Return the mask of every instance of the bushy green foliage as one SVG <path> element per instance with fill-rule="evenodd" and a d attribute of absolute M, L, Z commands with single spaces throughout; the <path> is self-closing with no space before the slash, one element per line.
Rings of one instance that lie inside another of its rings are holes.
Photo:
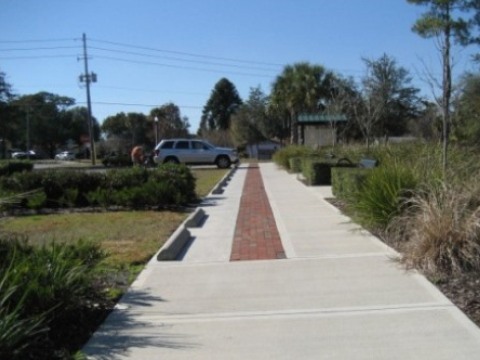
<path fill-rule="evenodd" d="M 80 317 L 76 319 L 65 318 L 71 314 L 81 314 L 81 310 L 89 303 L 88 299 L 95 297 L 95 291 L 91 286 L 95 268 L 104 255 L 98 246 L 84 242 L 72 245 L 52 243 L 39 247 L 30 246 L 26 240 L 2 235 L 0 239 L 0 358 L 11 359 L 55 359 L 58 355 L 51 345 L 55 336 L 76 336 L 64 332 L 58 333 L 59 329 L 66 329 L 65 324 L 71 321 L 81 321 Z"/>
<path fill-rule="evenodd" d="M 458 146 L 451 146 L 449 152 L 449 165 L 446 175 L 448 186 L 442 183 L 443 175 L 441 149 L 437 144 L 408 143 L 373 147 L 367 156 L 379 159 L 380 167 L 361 175 L 356 169 L 333 169 L 332 190 L 337 197 L 346 201 L 348 208 L 352 209 L 358 221 L 369 228 L 386 229 L 384 235 L 387 242 L 395 245 L 401 250 L 404 263 L 435 276 L 441 276 L 473 270 L 480 270 L 480 209 L 480 187 L 477 183 L 480 166 L 477 154 L 479 150 Z M 354 149 L 346 150 L 344 154 L 355 161 L 365 154 L 360 146 Z"/>
<path fill-rule="evenodd" d="M 25 198 L 25 206 L 29 209 L 39 210 L 45 206 L 47 198 L 44 192 L 42 192 L 38 191 Z"/>
<path fill-rule="evenodd" d="M 331 169 L 332 179 L 332 194 L 339 199 L 346 200 L 351 199 L 353 193 L 359 190 L 368 174 L 371 169 L 360 168 L 356 167 L 334 167 Z"/>
<path fill-rule="evenodd" d="M 88 173 L 80 171 L 70 171 L 65 170 L 61 171 L 48 171 L 42 172 L 41 185 L 47 198 L 47 207 L 54 207 L 77 206 L 82 206 L 86 205 L 86 199 L 85 194 L 97 188 L 102 184 L 103 178 L 103 174 L 95 173 Z"/>
<path fill-rule="evenodd" d="M 40 195 L 35 196 L 35 200 L 32 208 L 38 208 L 41 206 L 51 207 L 80 206 L 87 206 L 86 194 L 90 191 L 94 190 L 102 184 L 103 180 L 103 174 L 95 173 L 88 173 L 80 171 L 54 170 L 48 171 L 41 171 L 18 173 L 8 176 L 0 177 L 0 186 L 2 190 L 20 193 L 26 193 L 41 190 L 45 197 L 43 205 L 39 201 Z M 28 204 L 28 197 L 26 196 L 24 201 Z"/>
<path fill-rule="evenodd" d="M 61 300 L 63 306 L 67 306 L 73 297 L 88 293 L 92 266 L 96 265 L 104 256 L 103 252 L 94 244 L 86 242 L 80 242 L 74 245 L 53 243 L 47 244 L 40 247 L 33 247 L 24 240 L 15 238 L 3 237 L 0 241 L 0 271 L 5 270 L 5 266 L 10 258 L 14 258 L 15 276 L 10 276 L 10 281 L 16 286 L 25 288 L 29 292 L 24 300 L 26 308 L 40 312 L 50 310 Z"/>
<path fill-rule="evenodd" d="M 176 201 L 179 203 L 187 203 L 196 200 L 195 187 L 196 180 L 189 168 L 184 165 L 168 164 L 164 164 L 152 170 L 150 179 L 156 182 L 161 183 L 165 182 L 172 188 L 176 190 Z"/>
<path fill-rule="evenodd" d="M 118 190 L 126 188 L 130 188 L 140 186 L 147 181 L 149 176 L 149 172 L 145 169 L 140 167 L 131 167 L 133 168 L 121 169 L 115 169 L 107 171 L 104 176 L 104 181 L 101 188 L 104 188 L 114 190 Z"/>
<path fill-rule="evenodd" d="M 28 173 L 20 173 L 5 177 L 0 177 L 0 188 L 4 191 L 20 193 L 25 193 L 25 199 L 14 204 L 17 208 L 21 204 L 33 209 L 39 209 L 43 207 L 56 208 L 94 206 L 125 206 L 139 208 L 144 207 L 178 205 L 185 204 L 196 200 L 195 187 L 195 178 L 185 165 L 165 164 L 151 170 L 139 167 L 124 169 L 115 169 L 102 173 L 63 170 L 59 171 L 40 171 Z M 27 197 L 26 193 L 33 190 L 40 191 Z"/>
<path fill-rule="evenodd" d="M 4 176 L 0 177 L 0 186 L 3 191 L 10 191 L 18 193 L 21 192 L 26 192 L 42 188 L 42 180 L 43 176 L 41 172 L 30 172 L 28 173 L 16 173 L 10 176 Z"/>
<path fill-rule="evenodd" d="M 309 157 L 304 159 L 302 163 L 302 173 L 305 178 L 308 185 L 327 185 L 331 184 L 331 168 L 334 164 L 332 162 L 328 162 L 317 158 Z"/>
<path fill-rule="evenodd" d="M 17 172 L 28 172 L 33 170 L 33 163 L 29 161 L 3 161 L 1 162 L 0 163 L 0 176 L 7 176 Z"/>
<path fill-rule="evenodd" d="M 344 159 L 330 158 L 326 156 L 322 157 L 314 156 L 311 156 L 302 158 L 302 173 L 308 185 L 332 185 L 332 173 L 333 169 L 338 168 L 347 168 L 356 167 L 356 165 L 350 162 L 340 161 Z"/>
<path fill-rule="evenodd" d="M 314 151 L 309 147 L 297 145 L 291 145 L 280 149 L 275 152 L 272 159 L 279 166 L 287 170 L 290 170 L 290 165 L 289 158 L 300 158 L 311 155 Z"/>
<path fill-rule="evenodd" d="M 10 278 L 15 275 L 15 269 L 13 265 L 16 257 L 12 257 L 6 268 L 0 272 L 0 358 L 5 359 L 20 359 L 34 347 L 38 342 L 39 337 L 48 331 L 45 314 L 35 314 L 27 315 L 23 314 L 24 300 L 26 293 L 21 290 Z"/>
<path fill-rule="evenodd" d="M 377 168 L 371 169 L 363 182 L 357 190 L 352 192 L 350 198 L 350 202 L 355 212 L 356 217 L 364 224 L 370 227 L 376 227 L 385 228 L 393 217 L 401 212 L 405 198 L 411 196 L 412 191 L 416 189 L 418 182 L 416 175 L 411 168 L 395 163 L 385 164 Z"/>
<path fill-rule="evenodd" d="M 289 158 L 289 172 L 294 173 L 301 173 L 302 171 L 302 158 L 300 157 L 293 157 Z"/>
<path fill-rule="evenodd" d="M 152 170 L 137 168 L 122 170 L 113 170 L 107 173 L 104 186 L 94 192 L 89 194 L 89 199 L 92 203 L 107 207 L 114 205 L 135 207 L 134 208 L 185 204 L 196 200 L 195 187 L 195 179 L 190 170 L 185 165 L 169 164 L 164 164 Z"/>

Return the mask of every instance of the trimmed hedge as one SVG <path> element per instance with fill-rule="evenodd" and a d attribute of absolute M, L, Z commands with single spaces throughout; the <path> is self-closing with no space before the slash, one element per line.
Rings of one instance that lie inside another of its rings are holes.
<path fill-rule="evenodd" d="M 302 171 L 308 185 L 327 185 L 331 184 L 331 168 L 333 164 L 320 159 L 312 158 L 305 158 L 303 162 Z"/>
<path fill-rule="evenodd" d="M 352 168 L 356 166 L 353 164 L 340 163 L 335 159 L 327 160 L 323 158 L 310 157 L 308 158 L 304 158 L 302 164 L 302 173 L 305 178 L 308 185 L 332 185 L 332 168 Z"/>
<path fill-rule="evenodd" d="M 340 199 L 345 200 L 350 199 L 352 194 L 360 189 L 367 176 L 371 169 L 348 167 L 335 167 L 331 169 L 332 185 L 332 194 L 336 197 Z"/>
<path fill-rule="evenodd" d="M 39 171 L 27 173 L 16 173 L 10 176 L 0 177 L 0 187 L 2 191 L 13 193 L 28 193 L 34 191 L 21 202 L 21 207 L 33 209 L 98 206 L 124 206 L 137 208 L 159 206 L 182 205 L 196 200 L 195 187 L 195 179 L 188 168 L 184 165 L 164 164 L 152 170 L 141 168 L 116 169 L 107 171 L 103 173 L 78 171 L 58 170 Z"/>
<path fill-rule="evenodd" d="M 292 173 L 301 173 L 302 171 L 302 166 L 303 158 L 299 157 L 293 157 L 288 159 L 289 163 L 289 172 Z"/>
<path fill-rule="evenodd" d="M 302 158 L 311 155 L 315 151 L 308 147 L 303 146 L 299 145 L 291 145 L 280 149 L 275 152 L 272 158 L 275 163 L 288 171 L 290 170 L 290 158 Z"/>
<path fill-rule="evenodd" d="M 0 162 L 0 176 L 6 176 L 19 172 L 29 172 L 33 170 L 33 168 L 34 164 L 32 162 L 28 161 L 8 161 L 6 162 Z"/>

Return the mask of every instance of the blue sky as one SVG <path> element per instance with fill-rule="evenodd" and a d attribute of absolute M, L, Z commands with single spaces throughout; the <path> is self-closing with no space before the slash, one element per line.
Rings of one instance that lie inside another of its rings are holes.
<path fill-rule="evenodd" d="M 410 70 L 415 85 L 422 88 L 424 96 L 431 96 L 429 89 L 420 78 L 426 64 L 430 71 L 440 75 L 439 56 L 433 41 L 422 39 L 411 31 L 411 25 L 426 9 L 398 0 L 154 0 L 0 0 L 0 71 L 5 72 L 16 93 L 21 95 L 44 91 L 72 97 L 81 105 L 85 105 L 85 90 L 77 79 L 83 71 L 81 36 L 86 32 L 89 56 L 89 70 L 98 74 L 98 82 L 91 87 L 93 114 L 101 123 L 105 117 L 121 112 L 140 112 L 148 114 L 153 107 L 172 102 L 179 106 L 182 114 L 189 118 L 192 133 L 197 130 L 202 110 L 216 82 L 224 76 L 234 83 L 243 99 L 247 98 L 251 87 L 260 86 L 268 94 L 272 83 L 285 65 L 303 61 L 322 65 L 345 76 L 352 76 L 358 80 L 364 75 L 365 67 L 362 58 L 377 59 L 384 53 L 396 59 L 398 64 Z M 479 48 L 456 51 L 456 74 L 476 69 L 470 61 L 470 54 Z"/>

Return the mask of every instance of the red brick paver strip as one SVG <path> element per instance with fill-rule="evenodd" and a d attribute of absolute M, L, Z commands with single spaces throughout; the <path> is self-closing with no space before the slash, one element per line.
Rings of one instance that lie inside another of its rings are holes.
<path fill-rule="evenodd" d="M 241 199 L 230 260 L 232 261 L 247 260 L 255 260 L 278 259 L 285 258 L 285 254 L 270 204 L 267 197 L 264 186 L 259 167 L 251 164 L 248 168 Z"/>

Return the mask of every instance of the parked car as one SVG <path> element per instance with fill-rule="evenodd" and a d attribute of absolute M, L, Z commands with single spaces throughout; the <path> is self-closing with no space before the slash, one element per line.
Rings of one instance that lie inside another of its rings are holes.
<path fill-rule="evenodd" d="M 155 148 L 154 162 L 158 164 L 165 163 L 179 163 L 201 165 L 215 165 L 220 168 L 227 168 L 239 162 L 239 158 L 236 149 L 216 147 L 205 140 L 195 139 L 164 139 Z"/>
<path fill-rule="evenodd" d="M 74 152 L 68 151 L 64 151 L 60 153 L 59 152 L 56 156 L 55 154 L 55 160 L 63 160 L 65 161 L 70 160 L 74 160 L 76 157 Z"/>
<path fill-rule="evenodd" d="M 27 152 L 25 151 L 21 151 L 13 152 L 10 156 L 14 159 L 37 159 L 38 157 L 36 153 L 32 150 L 31 150 Z"/>

